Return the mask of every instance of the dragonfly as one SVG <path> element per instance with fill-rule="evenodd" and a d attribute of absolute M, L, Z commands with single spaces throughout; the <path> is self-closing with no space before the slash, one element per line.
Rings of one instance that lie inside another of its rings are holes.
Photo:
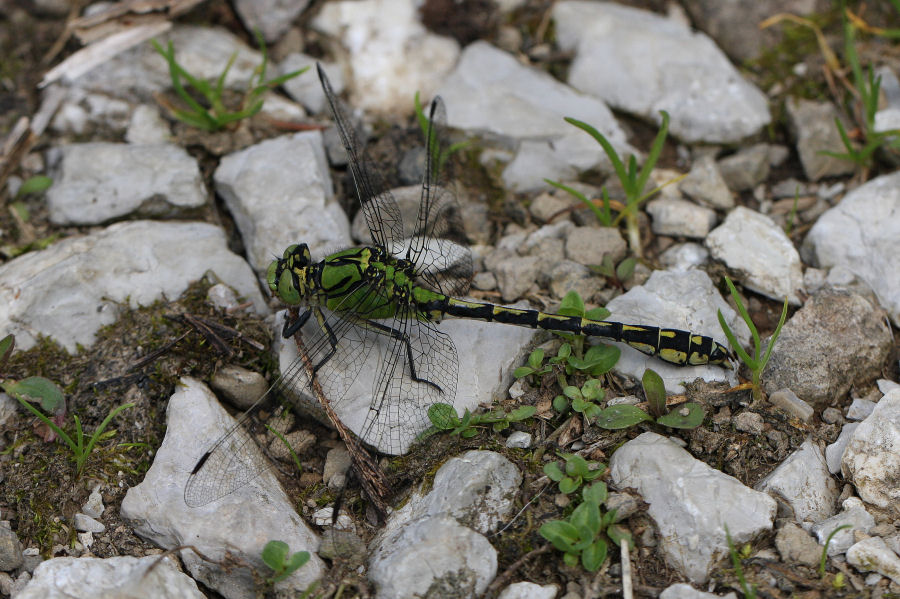
<path fill-rule="evenodd" d="M 730 360 L 730 351 L 712 338 L 682 330 L 598 320 L 461 299 L 468 291 L 473 269 L 455 194 L 444 179 L 444 165 L 449 155 L 445 107 L 439 96 L 430 103 L 426 133 L 426 160 L 420 203 L 414 222 L 405 219 L 379 171 L 365 153 L 321 65 L 317 71 L 349 160 L 349 170 L 372 241 L 369 245 L 341 250 L 315 262 L 306 243 L 291 245 L 268 267 L 266 280 L 271 292 L 287 305 L 302 308 L 295 320 L 284 323 L 283 338 L 301 335 L 313 376 L 333 406 L 338 408 L 363 369 L 373 373 L 370 404 L 359 436 L 369 444 L 399 454 L 428 426 L 428 407 L 437 403 L 453 403 L 457 388 L 458 362 L 456 344 L 438 325 L 446 318 L 473 319 L 624 342 L 639 351 L 678 365 L 723 364 Z M 232 492 L 268 466 L 239 422 L 200 459 L 186 485 L 185 498 L 189 505 L 202 505 Z M 266 395 L 288 388 L 311 384 L 310 376 L 298 357 L 286 370 Z"/>

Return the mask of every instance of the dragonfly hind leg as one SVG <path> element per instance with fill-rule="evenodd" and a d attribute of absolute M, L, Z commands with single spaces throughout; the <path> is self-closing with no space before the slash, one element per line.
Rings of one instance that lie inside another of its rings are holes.
<path fill-rule="evenodd" d="M 390 336 L 404 345 L 407 355 L 407 361 L 409 365 L 411 379 L 416 382 L 429 385 L 438 391 L 444 394 L 444 390 L 437 384 L 431 381 L 417 376 L 409 336 L 403 332 L 383 324 L 372 321 L 365 322 L 365 327 L 371 327 Z"/>

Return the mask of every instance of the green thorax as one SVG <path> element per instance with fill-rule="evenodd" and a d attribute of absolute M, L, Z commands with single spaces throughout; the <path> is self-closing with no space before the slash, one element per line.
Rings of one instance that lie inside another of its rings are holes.
<path fill-rule="evenodd" d="M 268 286 L 281 300 L 290 305 L 318 306 L 337 312 L 351 312 L 367 319 L 384 319 L 393 317 L 416 301 L 438 300 L 445 296 L 417 287 L 412 262 L 394 257 L 378 247 L 349 248 L 330 255 L 320 262 L 312 263 L 306 244 L 289 246 L 281 258 L 272 262 L 267 273 Z"/>

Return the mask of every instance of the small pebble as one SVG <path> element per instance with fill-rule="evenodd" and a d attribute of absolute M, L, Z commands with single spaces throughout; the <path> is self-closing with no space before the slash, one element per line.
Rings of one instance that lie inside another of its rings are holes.
<path fill-rule="evenodd" d="M 522 431 L 515 431 L 507 438 L 506 445 L 509 448 L 519 448 L 526 449 L 531 446 L 532 438 L 532 434 Z"/>

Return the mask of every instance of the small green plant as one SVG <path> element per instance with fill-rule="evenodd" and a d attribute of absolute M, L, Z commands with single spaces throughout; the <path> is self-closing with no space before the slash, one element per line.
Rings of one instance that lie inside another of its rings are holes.
<path fill-rule="evenodd" d="M 760 384 L 761 373 L 766 366 L 786 318 L 788 305 L 788 301 L 785 297 L 782 313 L 778 324 L 771 336 L 764 355 L 760 358 L 761 346 L 761 340 L 757 329 L 743 304 L 737 291 L 730 278 L 725 277 L 725 281 L 736 304 L 739 313 L 750 330 L 754 345 L 754 354 L 752 358 L 739 343 L 725 320 L 721 310 L 718 311 L 718 319 L 721 327 L 728 340 L 731 347 L 736 353 L 739 358 L 751 370 L 751 385 L 754 398 L 759 401 L 762 397 L 762 390 Z"/>
<path fill-rule="evenodd" d="M 284 435 L 266 423 L 265 427 L 278 438 L 287 449 L 299 474 L 303 472 L 303 468 L 299 457 L 296 453 L 291 445 L 284 436 Z"/>
<path fill-rule="evenodd" d="M 553 544 L 556 549 L 563 552 L 563 561 L 568 565 L 573 567 L 579 564 L 588 572 L 596 572 L 602 565 L 606 559 L 608 548 L 607 538 L 619 545 L 624 542 L 632 544 L 629 532 L 613 524 L 615 517 L 615 509 L 603 514 L 600 505 L 607 500 L 607 489 L 605 483 L 597 482 L 584 488 L 582 492 L 583 501 L 575 508 L 567 520 L 552 520 L 542 525 L 539 531 L 542 536 Z"/>
<path fill-rule="evenodd" d="M 565 413 L 570 406 L 576 412 L 584 415 L 590 421 L 595 420 L 602 409 L 595 402 L 603 399 L 605 395 L 600 379 L 588 378 L 580 388 L 573 385 L 569 385 L 563 388 L 563 394 L 555 397 L 553 401 L 553 408 L 561 413 Z"/>
<path fill-rule="evenodd" d="M 601 345 L 591 346 L 588 350 L 589 354 L 593 349 L 592 359 L 584 353 L 585 336 L 568 333 L 554 333 L 567 341 L 572 347 L 566 350 L 563 344 L 557 356 L 559 358 L 558 362 L 564 362 L 567 366 L 567 374 L 571 374 L 573 369 L 580 370 L 596 376 L 611 369 L 618 360 L 620 353 L 614 346 Z M 600 321 L 609 317 L 610 311 L 603 307 L 598 307 L 587 310 L 583 300 L 577 292 L 573 290 L 564 295 L 556 312 L 561 315 Z M 596 372 L 595 367 L 604 366 L 610 366 L 601 372 Z M 592 367 L 586 363 L 597 361 Z M 593 351 L 594 347 L 599 348 Z"/>
<path fill-rule="evenodd" d="M 552 372 L 552 368 L 548 365 L 543 365 L 544 349 L 538 348 L 531 352 L 527 360 L 527 365 L 521 366 L 515 369 L 513 374 L 516 379 L 532 376 L 538 380 L 543 376 Z"/>
<path fill-rule="evenodd" d="M 274 584 L 283 580 L 307 563 L 310 559 L 310 553 L 306 551 L 301 551 L 290 554 L 289 546 L 283 541 L 274 540 L 268 542 L 263 549 L 261 555 L 263 561 L 273 572 L 273 576 L 266 580 L 270 584 Z"/>
<path fill-rule="evenodd" d="M 174 48 L 171 40 L 164 50 L 156 40 L 151 41 L 154 48 L 167 62 L 173 88 L 181 100 L 187 105 L 188 109 L 169 107 L 175 117 L 186 124 L 210 132 L 220 130 L 232 123 L 252 116 L 260 111 L 264 102 L 263 93 L 306 71 L 309 67 L 294 71 L 272 79 L 266 79 L 266 70 L 268 62 L 267 50 L 261 34 L 257 30 L 256 35 L 263 56 L 261 64 L 257 66 L 245 92 L 240 107 L 234 111 L 225 106 L 223 99 L 226 77 L 237 56 L 237 52 L 232 54 L 222 72 L 214 83 L 196 78 L 189 73 L 176 61 Z M 201 104 L 194 96 L 200 96 L 205 104 Z"/>
<path fill-rule="evenodd" d="M 609 141 L 591 125 L 567 116 L 566 121 L 589 134 L 600 144 L 610 161 L 624 191 L 625 203 L 618 215 L 612 219 L 611 204 L 606 188 L 602 189 L 602 202 L 600 207 L 595 206 L 586 196 L 557 182 L 545 179 L 548 184 L 570 193 L 591 209 L 603 226 L 617 226 L 624 220 L 631 251 L 639 258 L 642 254 L 638 218 L 639 208 L 642 203 L 659 191 L 660 186 L 644 194 L 645 186 L 662 150 L 668 132 L 669 114 L 661 110 L 662 119 L 659 131 L 642 166 L 639 171 L 636 158 L 633 154 L 628 158 L 627 167 Z M 667 183 L 674 183 L 677 179 Z"/>
<path fill-rule="evenodd" d="M 799 202 L 799 184 L 795 188 L 795 192 L 791 209 L 787 216 L 784 229 L 786 235 L 790 236 L 794 226 L 797 214 Z"/>
<path fill-rule="evenodd" d="M 584 483 L 593 481 L 603 475 L 606 471 L 606 465 L 595 461 L 589 461 L 576 454 L 558 453 L 565 463 L 563 471 L 555 461 L 545 464 L 543 471 L 552 480 L 558 483 L 559 491 L 565 494 L 569 494 L 577 490 Z"/>
<path fill-rule="evenodd" d="M 626 281 L 632 277 L 637 261 L 634 257 L 628 257 L 623 260 L 616 266 L 613 262 L 610 254 L 605 254 L 600 265 L 594 265 L 589 268 L 604 277 L 611 283 L 622 289 L 625 280 Z"/>
<path fill-rule="evenodd" d="M 748 585 L 742 567 L 742 557 L 736 549 L 727 526 L 725 524 L 726 538 L 729 550 L 729 554 L 737 577 L 743 591 L 745 599 L 756 599 L 756 585 Z M 748 557 L 748 552 L 749 546 L 745 546 L 744 558 Z"/>
<path fill-rule="evenodd" d="M 511 423 L 525 420 L 533 416 L 537 409 L 533 406 L 520 406 L 508 413 L 499 408 L 483 413 L 471 413 L 467 408 L 462 418 L 458 416 L 453 406 L 445 403 L 436 403 L 429 407 L 427 414 L 432 426 L 419 437 L 424 438 L 438 432 L 446 432 L 466 438 L 470 438 L 478 434 L 478 427 L 489 425 L 496 433 L 508 429 Z"/>
<path fill-rule="evenodd" d="M 52 432 L 66 443 L 72 452 L 76 467 L 76 474 L 80 477 L 87 460 L 97 443 L 110 437 L 113 433 L 104 435 L 104 431 L 115 416 L 122 411 L 136 405 L 132 403 L 124 404 L 113 409 L 93 433 L 90 438 L 86 439 L 78 416 L 73 414 L 74 430 L 72 435 L 67 434 L 60 426 L 65 416 L 65 399 L 61 390 L 55 383 L 43 377 L 35 376 L 18 381 L 6 380 L 0 383 L 0 387 L 44 423 Z M 14 348 L 14 337 L 9 335 L 0 341 L 0 367 L 4 363 Z M 33 406 L 31 402 L 39 402 L 43 409 L 53 415 L 52 419 Z"/>
<path fill-rule="evenodd" d="M 851 528 L 852 524 L 845 524 L 835 528 L 828 536 L 820 554 L 820 560 L 818 570 L 820 578 L 824 578 L 826 569 L 827 552 L 830 544 L 834 536 L 841 530 Z"/>
<path fill-rule="evenodd" d="M 431 163 L 435 169 L 434 174 L 442 172 L 446 161 L 455 153 L 465 148 L 471 144 L 471 141 L 465 140 L 451 144 L 446 150 L 442 152 L 439 143 L 441 137 L 437 131 L 432 130 L 432 135 L 430 139 L 426 139 L 426 145 L 431 159 Z M 414 98 L 414 106 L 416 118 L 424 137 L 427 137 L 430 128 L 429 119 L 425 112 L 418 92 L 416 92 Z M 439 121 L 434 126 L 443 126 L 443 123 Z M 444 115 L 435 115 L 439 118 L 444 118 Z"/>
<path fill-rule="evenodd" d="M 41 175 L 35 175 L 24 181 L 17 191 L 15 196 L 17 200 L 27 195 L 37 195 L 42 193 L 51 187 L 54 181 L 49 177 Z"/>

